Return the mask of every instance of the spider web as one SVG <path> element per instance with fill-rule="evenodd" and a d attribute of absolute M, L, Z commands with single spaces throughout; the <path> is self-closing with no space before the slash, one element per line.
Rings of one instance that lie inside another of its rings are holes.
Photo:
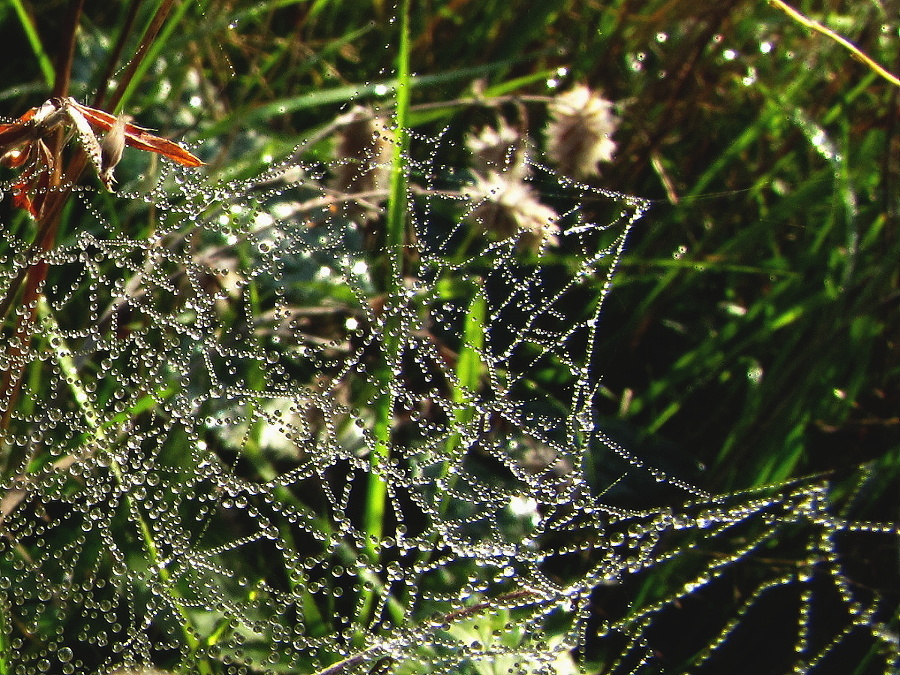
<path fill-rule="evenodd" d="M 16 673 L 148 672 L 151 667 L 189 672 L 294 673 L 724 672 L 764 641 L 771 672 L 831 670 L 863 658 L 868 673 L 897 669 L 896 605 L 848 573 L 842 555 L 872 538 L 897 546 L 894 526 L 853 521 L 840 511 L 828 480 L 813 479 L 740 494 L 712 495 L 617 442 L 595 413 L 600 376 L 596 346 L 605 300 L 631 228 L 647 222 L 645 201 L 583 185 L 533 162 L 519 179 L 553 211 L 555 227 L 523 246 L 523 213 L 513 234 L 493 236 L 487 225 L 491 193 L 473 196 L 470 177 L 436 163 L 444 139 L 421 137 L 408 158 L 411 233 L 401 285 L 386 291 L 379 282 L 386 249 L 372 244 L 385 215 L 379 198 L 345 200 L 327 181 L 347 166 L 286 161 L 261 177 L 215 184 L 171 167 L 153 190 L 110 195 L 79 188 L 72 215 L 81 224 L 39 259 L 50 266 L 31 341 L 3 365 L 23 372 L 23 389 L 2 436 L 5 458 L 0 556 L 5 648 Z M 4 230 L 7 277 L 36 262 L 21 220 L 10 218 Z M 149 206 L 160 216 L 152 233 L 135 238 L 120 230 L 120 214 L 130 209 L 146 219 Z M 378 407 L 386 394 L 391 407 L 390 442 L 378 437 Z M 359 177 L 384 168 L 374 159 L 350 165 Z M 698 627 L 690 640 L 670 638 L 685 621 Z"/>

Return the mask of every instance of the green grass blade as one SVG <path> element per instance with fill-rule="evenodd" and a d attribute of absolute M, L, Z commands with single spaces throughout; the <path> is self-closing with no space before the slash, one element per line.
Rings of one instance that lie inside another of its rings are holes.
<path fill-rule="evenodd" d="M 385 359 L 376 376 L 380 389 L 380 395 L 374 411 L 375 417 L 374 427 L 375 447 L 370 459 L 373 470 L 369 477 L 369 494 L 364 527 L 371 548 L 381 539 L 387 499 L 387 486 L 382 474 L 382 467 L 389 459 L 393 421 L 394 391 L 394 373 L 398 368 L 397 364 L 401 356 L 404 339 L 401 307 L 396 307 L 401 301 L 407 207 L 407 183 L 405 161 L 408 144 L 407 128 L 410 100 L 410 75 L 409 0 L 404 0 L 399 9 L 399 47 L 397 59 L 397 77 L 396 104 L 394 120 L 396 141 L 393 149 L 384 248 L 386 258 L 384 286 L 388 301 L 384 309 L 382 344 Z"/>
<path fill-rule="evenodd" d="M 35 26 L 29 14 L 20 0 L 9 0 L 12 6 L 26 35 L 28 41 L 37 60 L 41 71 L 48 88 L 52 88 L 55 81 L 55 71 L 51 59 L 46 51 Z"/>

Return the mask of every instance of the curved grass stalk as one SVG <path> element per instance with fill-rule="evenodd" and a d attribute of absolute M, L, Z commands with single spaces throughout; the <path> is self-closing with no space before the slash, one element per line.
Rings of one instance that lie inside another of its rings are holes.
<path fill-rule="evenodd" d="M 135 500 L 127 493 L 125 499 L 127 508 L 139 530 L 149 564 L 155 571 L 162 587 L 166 589 L 171 603 L 180 618 L 182 634 L 201 675 L 211 675 L 214 671 L 210 662 L 204 656 L 195 662 L 202 643 L 196 636 L 197 632 L 193 626 L 183 601 L 183 596 L 174 584 L 172 577 L 161 558 L 153 532 Z M 100 415 L 93 405 L 85 387 L 81 384 L 81 379 L 64 338 L 59 329 L 45 298 L 41 296 L 38 302 L 37 312 L 44 326 L 50 329 L 45 332 L 54 350 L 56 360 L 86 421 L 94 427 L 94 433 L 84 445 L 102 448 L 116 442 L 107 434 L 105 425 L 100 423 Z M 114 478 L 119 485 L 123 484 L 124 470 L 114 456 L 109 455 L 109 466 Z"/>

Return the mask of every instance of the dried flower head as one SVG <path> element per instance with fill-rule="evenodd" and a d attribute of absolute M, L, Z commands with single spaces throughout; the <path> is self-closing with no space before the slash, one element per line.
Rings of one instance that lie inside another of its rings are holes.
<path fill-rule="evenodd" d="M 501 119 L 499 127 L 486 126 L 477 133 L 468 134 L 466 138 L 466 146 L 472 154 L 472 169 L 478 173 L 485 174 L 492 171 L 500 173 L 510 173 L 520 178 L 528 174 L 528 168 L 526 163 L 527 153 L 526 146 L 519 130 L 509 125 L 506 121 Z"/>
<path fill-rule="evenodd" d="M 585 85 L 579 85 L 570 90 L 557 96 L 549 107 L 551 117 L 546 129 L 548 155 L 562 173 L 573 178 L 582 178 L 598 174 L 597 162 L 607 162 L 612 159 L 616 145 L 611 139 L 620 121 L 612 112 L 613 103 L 603 98 Z"/>
<path fill-rule="evenodd" d="M 489 172 L 486 177 L 476 174 L 475 183 L 463 192 L 475 204 L 470 214 L 483 231 L 501 239 L 518 236 L 518 245 L 521 249 L 537 251 L 546 244 L 558 245 L 559 228 L 556 223 L 558 216 L 555 211 L 538 200 L 529 186 L 508 173 Z"/>
<path fill-rule="evenodd" d="M 147 129 L 131 124 L 127 116 L 117 117 L 101 110 L 82 105 L 71 97 L 50 99 L 40 106 L 32 108 L 13 122 L 0 124 L 0 165 L 22 169 L 19 179 L 13 187 L 14 203 L 36 217 L 40 216 L 47 192 L 51 184 L 51 174 L 57 167 L 57 158 L 51 150 L 49 140 L 60 128 L 76 138 L 88 161 L 94 168 L 106 188 L 112 190 L 114 169 L 126 145 L 165 156 L 180 164 L 190 167 L 202 166 L 203 162 L 176 143 L 152 134 Z M 96 130 L 106 132 L 103 144 L 97 139 Z"/>

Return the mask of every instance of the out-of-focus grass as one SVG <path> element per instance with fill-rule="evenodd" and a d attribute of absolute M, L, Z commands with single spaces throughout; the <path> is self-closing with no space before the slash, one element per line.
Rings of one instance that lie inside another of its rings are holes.
<path fill-rule="evenodd" d="M 898 445 L 896 414 L 898 367 L 895 345 L 898 260 L 896 90 L 847 56 L 840 47 L 791 23 L 762 5 L 745 5 L 727 12 L 673 23 L 645 9 L 647 44 L 635 46 L 633 72 L 620 79 L 644 86 L 625 90 L 636 99 L 626 116 L 622 153 L 606 179 L 617 188 L 660 198 L 655 219 L 634 240 L 607 318 L 610 358 L 607 379 L 611 397 L 635 421 L 677 441 L 707 463 L 713 489 L 747 487 L 876 459 Z M 857 42 L 884 63 L 897 62 L 897 24 L 871 8 L 857 6 L 825 18 L 836 26 L 860 30 Z"/>

